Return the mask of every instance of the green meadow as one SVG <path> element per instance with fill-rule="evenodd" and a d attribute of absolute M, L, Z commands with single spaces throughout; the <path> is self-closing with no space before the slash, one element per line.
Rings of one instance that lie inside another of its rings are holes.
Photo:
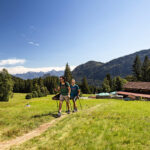
<path fill-rule="evenodd" d="M 72 113 L 66 117 L 59 121 L 45 132 L 39 136 L 32 139 L 18 146 L 12 146 L 10 150 L 22 150 L 26 149 L 37 150 L 95 150 L 125 150 L 129 149 L 142 150 L 150 150 L 150 102 L 142 101 L 134 101 L 110 100 L 87 99 L 89 100 L 81 100 L 83 108 L 81 111 L 80 106 L 78 101 L 77 103 L 80 110 L 76 113 Z M 14 97 L 8 102 L 0 102 L 0 141 L 6 141 L 14 138 L 30 131 L 38 127 L 42 124 L 50 121 L 56 118 L 57 108 L 56 101 L 52 101 L 50 96 L 28 100 L 25 100 L 25 94 L 14 94 Z M 65 114 L 65 102 L 63 108 L 63 114 Z M 26 103 L 30 103 L 30 107 L 26 107 Z"/>
<path fill-rule="evenodd" d="M 28 132 L 38 127 L 42 124 L 56 118 L 57 110 L 57 102 L 52 100 L 52 95 L 50 95 L 46 97 L 37 98 L 33 98 L 30 100 L 26 100 L 25 98 L 26 94 L 16 93 L 15 93 L 12 99 L 11 98 L 9 102 L 0 102 L 0 142 L 2 141 L 9 140 Z M 95 105 L 99 102 L 95 100 L 88 103 L 85 102 L 87 101 L 82 100 L 83 105 L 84 109 Z M 65 112 L 66 110 L 66 106 L 64 102 L 62 111 Z M 29 106 L 31 107 L 26 107 L 27 104 L 31 105 Z"/>

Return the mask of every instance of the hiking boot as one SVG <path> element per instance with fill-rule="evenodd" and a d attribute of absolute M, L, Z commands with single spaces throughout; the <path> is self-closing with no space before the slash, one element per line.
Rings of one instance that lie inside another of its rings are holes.
<path fill-rule="evenodd" d="M 58 117 L 61 117 L 61 112 L 58 112 Z"/>
<path fill-rule="evenodd" d="M 77 109 L 75 109 L 74 108 L 73 113 L 77 112 Z"/>
<path fill-rule="evenodd" d="M 70 110 L 69 110 L 65 112 L 68 114 L 70 114 Z"/>

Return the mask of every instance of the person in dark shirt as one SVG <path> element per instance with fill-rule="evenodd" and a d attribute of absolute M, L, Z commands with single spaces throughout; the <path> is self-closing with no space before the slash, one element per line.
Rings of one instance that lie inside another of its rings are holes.
<path fill-rule="evenodd" d="M 76 112 L 77 110 L 76 100 L 79 98 L 80 92 L 79 86 L 76 84 L 75 83 L 75 79 L 72 79 L 70 89 L 71 87 L 71 92 L 70 97 L 73 101 L 73 104 L 74 108 L 73 112 Z"/>
<path fill-rule="evenodd" d="M 69 83 L 65 81 L 65 77 L 63 76 L 61 76 L 60 79 L 60 85 L 58 87 L 58 91 L 60 91 L 60 95 L 59 108 L 58 115 L 60 118 L 61 114 L 62 104 L 65 99 L 68 109 L 67 113 L 70 114 L 70 101 L 69 103 L 70 97 L 70 84 Z"/>

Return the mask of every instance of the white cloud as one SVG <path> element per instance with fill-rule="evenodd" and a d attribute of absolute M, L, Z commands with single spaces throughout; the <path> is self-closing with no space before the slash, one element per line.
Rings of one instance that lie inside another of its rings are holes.
<path fill-rule="evenodd" d="M 4 69 L 3 68 L 7 69 L 10 74 L 20 74 L 30 72 L 38 72 L 42 71 L 43 72 L 47 72 L 53 70 L 60 71 L 65 69 L 65 66 L 61 67 L 48 67 L 34 68 L 29 68 L 22 66 L 17 66 L 13 67 L 0 67 L 0 70 Z M 75 67 L 76 66 L 70 66 L 70 67 L 72 71 Z"/>
<path fill-rule="evenodd" d="M 4 60 L 0 60 L 0 66 L 9 65 L 23 64 L 24 64 L 26 60 L 24 59 L 8 59 Z"/>
<path fill-rule="evenodd" d="M 39 45 L 39 43 L 36 43 L 31 41 L 29 42 L 28 43 L 28 44 L 33 45 L 38 47 Z"/>

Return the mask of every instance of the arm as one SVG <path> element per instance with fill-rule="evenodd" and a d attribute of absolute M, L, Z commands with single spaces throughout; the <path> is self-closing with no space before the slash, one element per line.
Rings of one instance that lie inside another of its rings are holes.
<path fill-rule="evenodd" d="M 57 90 L 60 91 L 60 86 L 58 86 Z"/>
<path fill-rule="evenodd" d="M 78 89 L 78 96 L 80 96 L 80 89 Z"/>
<path fill-rule="evenodd" d="M 70 98 L 71 89 L 69 85 L 68 88 L 68 95 Z"/>
<path fill-rule="evenodd" d="M 58 86 L 58 88 L 53 89 L 57 92 L 61 91 L 60 90 L 60 86 Z"/>

